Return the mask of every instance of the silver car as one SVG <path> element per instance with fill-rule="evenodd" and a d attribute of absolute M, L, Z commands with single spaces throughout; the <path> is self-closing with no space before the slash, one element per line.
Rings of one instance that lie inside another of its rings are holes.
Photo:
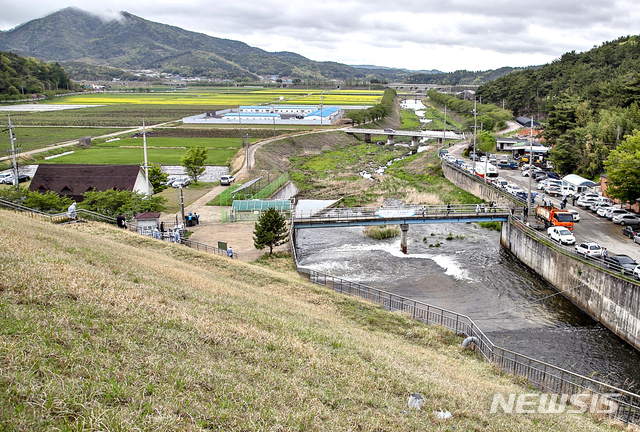
<path fill-rule="evenodd" d="M 640 224 L 640 219 L 637 215 L 630 213 L 626 213 L 628 214 L 621 214 L 613 216 L 612 219 L 613 222 L 622 225 L 629 225 Z"/>

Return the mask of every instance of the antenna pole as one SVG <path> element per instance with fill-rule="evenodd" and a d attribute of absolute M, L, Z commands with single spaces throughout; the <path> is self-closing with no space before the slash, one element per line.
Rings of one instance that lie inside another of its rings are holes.
<path fill-rule="evenodd" d="M 10 114 L 8 117 L 8 127 L 10 136 L 11 150 L 10 150 L 12 161 L 12 165 L 14 184 L 17 192 L 19 189 L 18 172 L 18 168 L 16 154 L 20 151 L 15 149 L 15 139 L 13 135 L 13 130 L 12 132 L 13 126 L 11 125 Z"/>

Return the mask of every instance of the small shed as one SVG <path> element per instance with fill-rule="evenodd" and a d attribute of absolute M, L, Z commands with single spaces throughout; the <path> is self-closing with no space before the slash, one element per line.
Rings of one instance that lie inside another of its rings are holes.
<path fill-rule="evenodd" d="M 292 209 L 292 204 L 290 200 L 272 200 L 253 199 L 251 200 L 234 200 L 231 208 L 229 212 L 229 222 L 250 221 L 257 221 L 262 213 L 270 208 L 274 208 L 286 217 L 290 217 Z"/>
<path fill-rule="evenodd" d="M 516 122 L 521 125 L 521 126 L 530 128 L 533 127 L 539 127 L 540 125 L 538 122 L 529 117 L 523 116 L 521 116 L 516 118 Z"/>
<path fill-rule="evenodd" d="M 149 232 L 159 227 L 159 220 L 162 213 L 156 212 L 144 212 L 138 214 L 133 218 L 135 219 L 138 233 L 143 234 L 149 234 Z"/>
<path fill-rule="evenodd" d="M 563 177 L 562 182 L 562 186 L 574 191 L 574 193 L 579 193 L 598 185 L 592 181 L 575 174 L 570 174 Z"/>

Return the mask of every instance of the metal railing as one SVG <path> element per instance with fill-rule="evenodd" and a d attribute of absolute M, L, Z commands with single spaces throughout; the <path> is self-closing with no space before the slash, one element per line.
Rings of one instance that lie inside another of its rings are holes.
<path fill-rule="evenodd" d="M 202 243 L 187 239 L 182 239 L 182 243 L 191 248 L 195 249 L 199 251 L 204 251 L 208 253 L 215 254 L 222 256 L 228 256 L 227 251 L 219 248 Z M 238 255 L 234 251 L 233 255 L 233 259 L 238 259 Z"/>
<path fill-rule="evenodd" d="M 521 209 L 514 209 L 505 204 L 496 204 L 492 206 L 472 204 L 454 205 L 433 205 L 390 207 L 363 207 L 316 209 L 296 209 L 292 215 L 292 222 L 327 220 L 331 221 L 346 220 L 351 221 L 390 218 L 405 218 L 410 219 L 460 217 L 474 217 L 486 214 L 493 216 L 509 216 L 514 211 L 521 212 Z"/>
<path fill-rule="evenodd" d="M 296 230 L 291 230 L 290 235 L 293 256 L 299 273 L 308 278 L 312 283 L 325 286 L 343 294 L 359 297 L 376 304 L 387 310 L 405 313 L 415 319 L 428 324 L 440 325 L 460 335 L 475 338 L 474 343 L 476 348 L 485 360 L 493 364 L 506 373 L 525 378 L 529 384 L 544 392 L 572 395 L 590 393 L 613 402 L 614 412 L 610 416 L 626 423 L 640 424 L 640 395 L 619 388 L 578 374 L 495 345 L 469 317 L 449 310 L 344 279 L 312 270 L 299 267 L 296 249 Z M 511 222 L 520 223 L 516 218 L 511 218 Z"/>
<path fill-rule="evenodd" d="M 575 259 L 601 269 L 603 271 L 612 273 L 616 276 L 627 279 L 636 284 L 640 283 L 637 276 L 635 280 L 631 269 L 625 268 L 614 262 L 608 261 L 601 257 L 597 257 L 591 258 L 579 255 L 576 251 L 574 245 L 566 246 L 554 241 L 545 234 L 527 225 L 526 220 L 522 222 L 519 218 L 511 217 L 511 225 L 523 232 L 528 236 L 534 238 L 539 242 L 554 250 L 570 256 Z"/>
<path fill-rule="evenodd" d="M 578 374 L 495 345 L 468 316 L 388 292 L 312 270 L 298 268 L 298 272 L 307 276 L 312 283 L 328 287 L 339 293 L 358 297 L 379 305 L 386 310 L 405 313 L 417 320 L 430 325 L 439 325 L 466 337 L 473 337 L 476 348 L 485 360 L 495 365 L 506 373 L 525 378 L 529 384 L 545 392 L 573 395 L 588 393 L 596 394 L 605 399 L 614 402 L 615 411 L 611 416 L 616 419 L 628 423 L 640 424 L 640 395 L 619 388 Z M 293 247 L 295 259 L 295 244 Z"/>

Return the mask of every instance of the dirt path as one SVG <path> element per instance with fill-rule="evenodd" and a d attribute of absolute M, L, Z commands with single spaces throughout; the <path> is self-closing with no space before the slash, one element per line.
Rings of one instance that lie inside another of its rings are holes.
<path fill-rule="evenodd" d="M 230 186 L 218 186 L 191 204 L 185 207 L 185 214 L 196 212 L 199 216 L 200 224 L 190 229 L 194 232 L 189 239 L 216 247 L 218 241 L 223 241 L 230 245 L 237 254 L 239 259 L 243 261 L 252 261 L 267 253 L 269 249 L 257 250 L 253 244 L 253 231 L 256 223 L 245 222 L 241 223 L 221 223 L 221 214 L 227 207 L 205 205 L 212 200 Z M 277 140 L 311 134 L 332 132 L 342 129 L 328 128 L 326 129 L 281 136 L 267 139 L 253 144 L 250 148 L 250 157 L 253 165 L 257 150 L 264 145 Z M 239 179 L 246 177 L 251 173 L 247 169 L 245 161 L 240 169 L 235 173 L 235 177 Z M 286 244 L 273 249 L 275 251 L 288 251 L 290 245 Z M 162 219 L 175 220 L 175 214 Z"/>

